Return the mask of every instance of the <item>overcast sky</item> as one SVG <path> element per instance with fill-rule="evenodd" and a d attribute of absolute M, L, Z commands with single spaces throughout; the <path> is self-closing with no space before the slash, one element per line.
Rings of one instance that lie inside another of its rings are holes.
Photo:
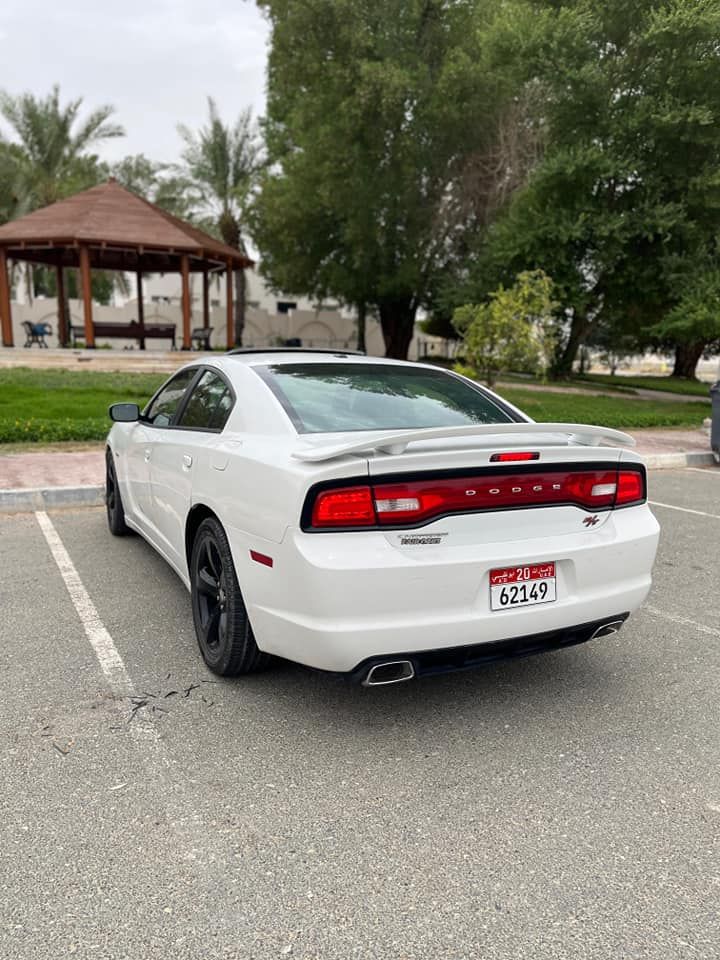
<path fill-rule="evenodd" d="M 195 128 L 201 125 L 207 113 L 206 96 L 214 96 L 225 119 L 231 120 L 247 105 L 258 115 L 263 111 L 268 27 L 252 0 L 121 0 L 117 4 L 104 0 L 0 0 L 0 88 L 14 94 L 26 91 L 45 96 L 55 82 L 60 84 L 63 101 L 81 96 L 88 107 L 109 103 L 116 107 L 116 118 L 126 129 L 126 136 L 110 142 L 99 151 L 104 158 L 112 161 L 128 154 L 143 153 L 157 161 L 177 161 L 180 145 L 176 130 L 178 121 Z"/>

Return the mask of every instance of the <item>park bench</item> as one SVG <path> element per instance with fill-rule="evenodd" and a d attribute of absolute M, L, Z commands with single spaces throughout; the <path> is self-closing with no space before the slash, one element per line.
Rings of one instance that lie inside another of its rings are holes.
<path fill-rule="evenodd" d="M 210 340 L 213 327 L 199 327 L 192 330 L 191 338 L 196 350 L 210 350 L 211 348 Z"/>
<path fill-rule="evenodd" d="M 23 347 L 31 347 L 34 343 L 41 347 L 49 348 L 45 338 L 52 333 L 52 329 L 48 323 L 38 323 L 34 324 L 28 321 L 23 321 L 22 325 L 26 333 L 26 340 Z"/>
<path fill-rule="evenodd" d="M 151 339 L 171 339 L 171 350 L 176 350 L 176 325 L 167 323 L 156 323 L 150 322 L 144 324 L 144 335 L 141 337 L 141 329 L 139 324 L 135 319 L 127 323 L 109 322 L 95 322 L 93 326 L 95 337 L 133 339 L 137 341 L 140 348 L 144 350 L 144 340 Z M 71 346 L 76 348 L 79 340 L 85 341 L 85 333 L 84 326 L 71 325 Z"/>

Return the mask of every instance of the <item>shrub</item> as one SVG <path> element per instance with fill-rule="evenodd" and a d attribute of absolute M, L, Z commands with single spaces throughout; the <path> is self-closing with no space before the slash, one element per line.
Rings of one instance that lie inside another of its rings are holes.
<path fill-rule="evenodd" d="M 551 362 L 554 346 L 552 311 L 556 305 L 551 298 L 552 280 L 541 270 L 520 272 L 514 285 L 508 289 L 501 286 L 490 296 L 489 302 L 481 304 L 466 304 L 455 311 L 453 323 L 464 336 L 464 351 L 466 362 L 489 386 L 493 385 L 501 372 L 512 369 L 545 374 Z"/>

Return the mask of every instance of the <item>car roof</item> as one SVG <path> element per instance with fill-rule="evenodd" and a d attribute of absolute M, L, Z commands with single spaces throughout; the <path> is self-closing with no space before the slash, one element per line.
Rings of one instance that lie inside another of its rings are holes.
<path fill-rule="evenodd" d="M 239 363 L 247 365 L 259 365 L 283 363 L 326 363 L 336 361 L 345 361 L 364 364 L 379 364 L 395 366 L 419 365 L 412 361 L 391 359 L 384 357 L 370 356 L 356 351 L 303 348 L 249 348 L 229 352 L 212 359 L 222 360 L 224 369 Z"/>
<path fill-rule="evenodd" d="M 225 353 L 210 353 L 203 357 L 199 357 L 189 362 L 186 367 L 215 367 L 230 377 L 241 370 L 261 366 L 296 363 L 311 364 L 335 363 L 345 361 L 355 364 L 380 365 L 391 367 L 419 367 L 439 373 L 448 373 L 443 367 L 412 361 L 373 356 L 351 351 L 335 351 L 306 348 L 272 348 L 258 349 L 251 348 Z"/>
<path fill-rule="evenodd" d="M 330 348 L 298 347 L 280 346 L 282 347 L 240 347 L 228 350 L 226 356 L 242 356 L 256 354 L 270 354 L 275 355 L 279 353 L 304 354 L 314 354 L 343 356 L 347 355 L 352 356 L 367 356 L 364 351 L 341 348 L 334 349 Z"/>

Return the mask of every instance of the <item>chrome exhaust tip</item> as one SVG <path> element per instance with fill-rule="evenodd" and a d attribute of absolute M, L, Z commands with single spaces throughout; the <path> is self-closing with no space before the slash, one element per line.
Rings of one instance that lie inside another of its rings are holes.
<path fill-rule="evenodd" d="M 591 640 L 611 635 L 619 631 L 624 622 L 623 620 L 613 620 L 597 628 L 589 638 Z"/>
<path fill-rule="evenodd" d="M 369 670 L 365 678 L 362 682 L 362 686 L 373 686 L 394 684 L 413 679 L 415 676 L 415 669 L 413 663 L 408 660 L 401 660 L 397 661 L 390 661 L 374 665 Z"/>

